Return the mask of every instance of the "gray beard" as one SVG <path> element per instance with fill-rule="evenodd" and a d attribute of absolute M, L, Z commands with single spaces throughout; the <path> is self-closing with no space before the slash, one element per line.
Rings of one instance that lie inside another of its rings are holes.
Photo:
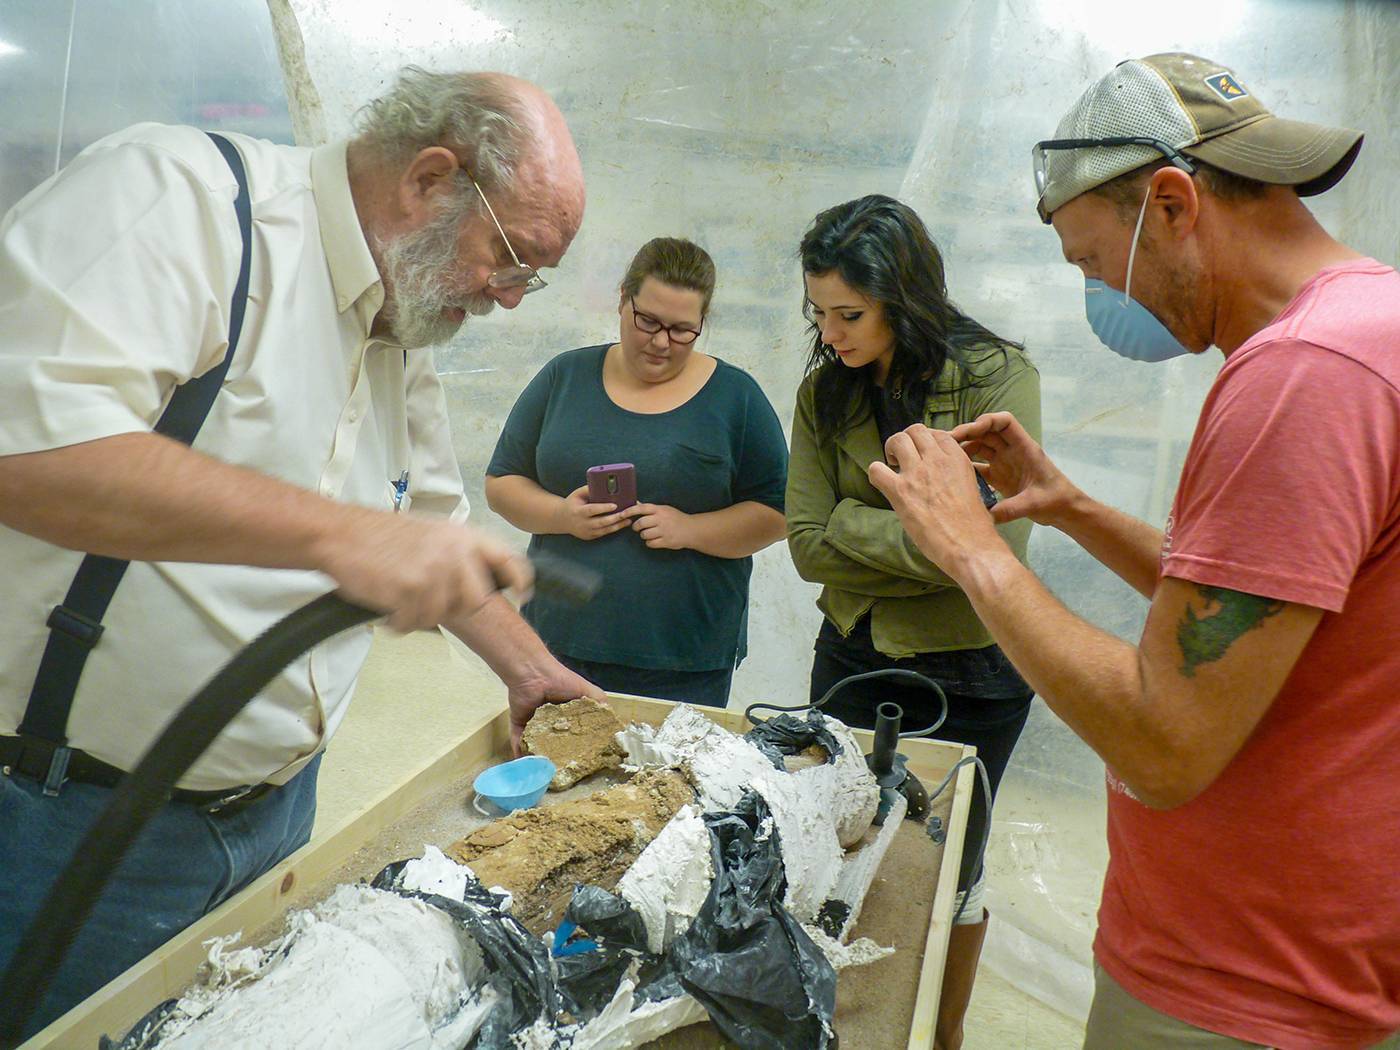
<path fill-rule="evenodd" d="M 484 293 L 460 293 L 452 289 L 462 214 L 455 207 L 437 216 L 418 230 L 385 240 L 376 239 L 388 292 L 384 310 L 385 319 L 395 339 L 405 348 L 413 349 L 446 343 L 463 324 L 445 315 L 446 310 L 454 307 L 464 309 L 469 316 L 481 316 L 491 312 L 496 302 Z"/>

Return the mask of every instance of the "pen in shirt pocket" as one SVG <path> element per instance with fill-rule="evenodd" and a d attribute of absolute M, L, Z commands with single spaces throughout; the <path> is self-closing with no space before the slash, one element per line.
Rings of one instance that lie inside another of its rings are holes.
<path fill-rule="evenodd" d="M 391 481 L 390 483 L 393 490 L 393 501 L 395 514 L 401 510 L 401 505 L 409 483 L 409 472 L 406 468 L 401 473 L 397 481 Z"/>

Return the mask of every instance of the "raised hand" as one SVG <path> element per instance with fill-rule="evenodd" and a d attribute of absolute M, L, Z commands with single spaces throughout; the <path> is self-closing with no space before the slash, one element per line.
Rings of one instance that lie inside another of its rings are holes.
<path fill-rule="evenodd" d="M 1010 413 L 988 413 L 949 432 L 981 474 L 1003 498 L 990 511 L 998 524 L 1026 517 L 1040 524 L 1054 525 L 1080 492 L 1057 467 Z"/>

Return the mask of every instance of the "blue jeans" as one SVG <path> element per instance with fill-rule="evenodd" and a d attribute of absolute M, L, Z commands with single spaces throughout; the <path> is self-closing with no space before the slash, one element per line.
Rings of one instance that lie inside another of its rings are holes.
<path fill-rule="evenodd" d="M 39 1008 L 31 1015 L 26 1036 L 38 1031 L 258 877 L 309 839 L 315 813 L 319 755 L 289 782 L 238 812 L 209 816 L 190 803 L 169 802 L 146 826 L 103 891 Z M 86 831 L 110 799 L 112 789 L 68 781 L 56 797 L 45 797 L 39 783 L 22 776 L 0 776 L 0 974 L 8 967 L 20 939 Z"/>

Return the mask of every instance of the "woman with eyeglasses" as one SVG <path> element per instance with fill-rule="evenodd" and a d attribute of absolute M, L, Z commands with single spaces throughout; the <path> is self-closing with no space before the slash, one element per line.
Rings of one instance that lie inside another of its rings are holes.
<path fill-rule="evenodd" d="M 1032 691 L 1003 655 L 955 583 L 921 554 L 866 474 L 890 436 L 917 422 L 945 431 L 987 412 L 1009 411 L 1040 440 L 1040 378 L 1021 347 L 1000 338 L 957 308 L 948 298 L 942 258 L 921 220 L 908 206 L 875 194 L 820 212 L 802 239 L 800 250 L 812 344 L 796 404 L 786 505 L 790 551 L 801 577 L 824 585 L 818 603 L 825 617 L 816 640 L 809 696 L 814 703 L 846 676 L 895 667 L 917 672 L 939 685 L 947 697 L 948 715 L 935 736 L 976 745 L 994 793 L 1029 712 Z M 962 859 L 958 921 L 951 935 L 935 1043 L 938 1048 L 958 1048 L 985 929 L 981 864 L 988 803 L 979 787 L 975 792 Z M 904 708 L 904 732 L 928 728 L 942 713 L 939 697 L 925 687 L 884 676 L 842 687 L 822 709 L 852 726 L 874 727 L 876 705 L 889 700 Z M 1023 561 L 1031 524 L 1024 519 L 998 528 Z M 995 499 L 984 483 L 984 503 Z"/>
<path fill-rule="evenodd" d="M 485 493 L 490 507 L 518 528 L 533 533 L 529 551 L 556 554 L 596 570 L 604 579 L 601 593 L 582 611 L 537 595 L 523 612 L 560 661 L 606 690 L 724 707 L 735 666 L 745 653 L 748 594 L 752 555 L 784 536 L 783 499 L 788 456 L 781 426 L 765 395 L 748 373 L 696 349 L 715 287 L 715 266 L 706 251 L 686 240 L 660 237 L 645 244 L 629 265 L 620 287 L 618 341 L 567 352 L 553 359 L 525 388 L 507 420 L 486 473 Z M 638 502 L 626 507 L 626 475 L 614 501 L 590 497 L 589 468 L 630 463 Z"/>

